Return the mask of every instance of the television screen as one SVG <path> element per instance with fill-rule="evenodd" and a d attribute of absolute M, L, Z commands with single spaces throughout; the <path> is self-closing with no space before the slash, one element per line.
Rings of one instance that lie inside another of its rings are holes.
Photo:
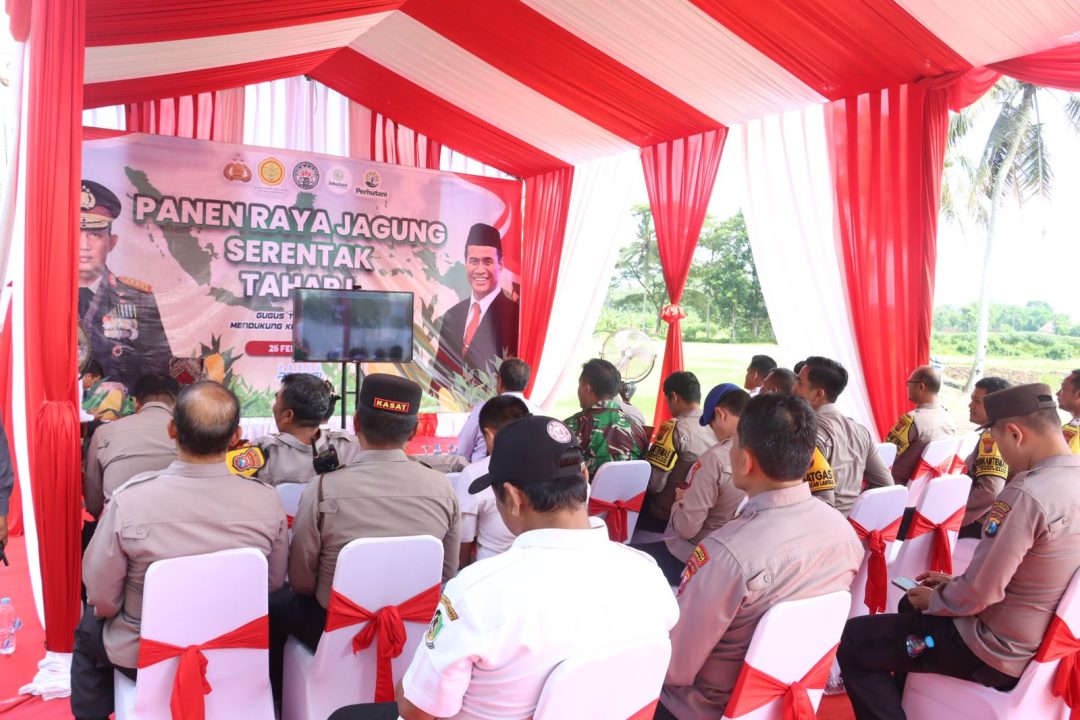
<path fill-rule="evenodd" d="M 294 289 L 293 294 L 294 309 L 293 340 L 293 360 L 310 362 L 411 362 L 413 357 L 413 294 L 409 292 L 395 292 L 307 289 Z"/>

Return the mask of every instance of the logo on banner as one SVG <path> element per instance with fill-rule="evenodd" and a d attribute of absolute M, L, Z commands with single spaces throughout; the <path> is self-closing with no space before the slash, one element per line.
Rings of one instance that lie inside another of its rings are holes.
<path fill-rule="evenodd" d="M 352 182 L 352 176 L 348 169 L 342 166 L 334 166 L 328 171 L 326 183 L 331 192 L 338 194 L 343 194 L 347 193 Z"/>
<path fill-rule="evenodd" d="M 283 164 L 275 158 L 271 157 L 265 159 L 258 164 L 258 172 L 260 180 L 266 185 L 275 186 L 279 185 L 283 182 L 285 175 L 285 168 Z"/>
<path fill-rule="evenodd" d="M 384 190 L 377 190 L 381 184 L 381 174 L 376 170 L 373 169 L 366 172 L 363 178 L 363 185 L 354 188 L 354 194 L 357 196 L 380 198 L 388 198 L 388 192 Z"/>
<path fill-rule="evenodd" d="M 320 173 L 315 164 L 307 161 L 301 161 L 294 166 L 292 174 L 293 181 L 299 189 L 308 190 L 314 189 L 319 184 L 320 178 Z"/>
<path fill-rule="evenodd" d="M 252 172 L 250 167 L 244 162 L 242 157 L 238 155 L 231 161 L 225 164 L 223 171 L 223 175 L 225 179 L 231 182 L 239 182 L 248 183 L 252 178 Z"/>

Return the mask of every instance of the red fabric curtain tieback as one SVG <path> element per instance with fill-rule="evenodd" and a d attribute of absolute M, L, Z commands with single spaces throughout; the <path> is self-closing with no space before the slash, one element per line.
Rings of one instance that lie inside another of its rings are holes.
<path fill-rule="evenodd" d="M 205 720 L 205 696 L 213 690 L 206 678 L 208 661 L 202 652 L 206 650 L 229 649 L 267 649 L 269 645 L 268 638 L 268 617 L 264 615 L 236 629 L 203 643 L 184 647 L 180 647 L 146 638 L 140 640 L 137 666 L 142 669 L 175 657 L 180 658 L 175 677 L 170 702 L 171 713 L 174 720 Z"/>
<path fill-rule="evenodd" d="M 386 606 L 373 612 L 361 607 L 340 593 L 332 590 L 327 613 L 325 632 L 363 623 L 363 627 L 354 636 L 352 643 L 354 655 L 376 643 L 377 657 L 374 702 L 392 702 L 394 698 L 394 685 L 391 661 L 401 655 L 407 636 L 404 621 L 429 622 L 440 600 L 441 586 L 437 584 L 395 606 Z"/>
<path fill-rule="evenodd" d="M 686 313 L 682 310 L 680 306 L 676 304 L 669 304 L 663 308 L 661 315 L 661 319 L 667 323 L 672 324 L 687 317 Z"/>
<path fill-rule="evenodd" d="M 1039 662 L 1048 662 L 1060 660 L 1052 688 L 1052 694 L 1056 697 L 1061 697 L 1071 710 L 1070 720 L 1080 720 L 1080 641 L 1073 635 L 1065 621 L 1055 614 L 1050 624 L 1042 644 L 1034 659 Z"/>
<path fill-rule="evenodd" d="M 869 531 L 854 520 L 849 518 L 849 522 L 854 529 L 859 539 L 866 542 L 870 556 L 868 562 L 868 570 L 864 598 L 864 602 L 871 615 L 885 612 L 888 586 L 888 576 L 885 552 L 886 544 L 895 541 L 902 519 L 899 517 L 882 529 Z"/>
<path fill-rule="evenodd" d="M 605 521 L 608 528 L 609 538 L 613 541 L 622 543 L 628 539 L 628 512 L 640 512 L 645 498 L 645 491 L 625 501 L 621 500 L 611 502 L 590 498 L 588 504 L 588 515 L 597 515 L 606 512 Z"/>
<path fill-rule="evenodd" d="M 823 689 L 827 681 L 838 646 L 834 646 L 811 668 L 801 680 L 788 684 L 777 679 L 744 663 L 731 697 L 725 711 L 726 716 L 736 718 L 749 713 L 783 696 L 783 720 L 814 720 L 816 715 L 807 691 L 811 689 Z"/>
<path fill-rule="evenodd" d="M 293 528 L 294 520 L 294 516 L 292 515 L 286 515 L 287 522 L 287 526 L 290 530 L 291 529 Z"/>
<path fill-rule="evenodd" d="M 958 532 L 967 507 L 963 506 L 939 524 L 935 524 L 916 510 L 907 535 L 908 541 L 928 532 L 934 532 L 930 571 L 952 574 L 952 550 L 948 535 L 949 531 Z"/>

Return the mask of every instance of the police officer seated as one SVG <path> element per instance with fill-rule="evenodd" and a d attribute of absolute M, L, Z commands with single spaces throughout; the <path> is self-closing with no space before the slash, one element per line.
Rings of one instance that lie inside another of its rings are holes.
<path fill-rule="evenodd" d="M 240 438 L 240 407 L 235 394 L 216 382 L 201 382 L 185 387 L 178 396 L 168 432 L 177 444 L 177 459 L 162 471 L 140 474 L 116 490 L 84 555 L 83 570 L 88 606 L 76 631 L 71 670 L 71 710 L 77 720 L 104 719 L 113 711 L 113 668 L 133 678 L 137 664 L 144 584 L 147 569 L 154 561 L 237 548 L 256 548 L 267 556 L 269 591 L 280 587 L 285 577 L 288 532 L 285 515 L 275 491 L 261 482 L 231 474 L 225 464 L 226 449 Z"/>
<path fill-rule="evenodd" d="M 272 408 L 278 432 L 259 438 L 253 442 L 262 449 L 266 457 L 265 466 L 258 471 L 259 479 L 271 485 L 286 483 L 306 483 L 321 473 L 330 471 L 355 461 L 360 449 L 355 437 L 346 432 L 320 429 L 320 425 L 332 417 L 337 399 L 329 382 L 312 374 L 292 373 L 283 377 Z"/>
<path fill-rule="evenodd" d="M 405 378 L 386 374 L 369 374 L 362 383 L 354 425 L 361 449 L 352 464 L 319 476 L 305 487 L 294 521 L 288 564 L 289 587 L 270 597 L 270 667 L 275 696 L 279 701 L 284 645 L 290 633 L 314 651 L 322 634 L 338 555 L 344 546 L 357 538 L 429 535 L 441 540 L 444 547 L 443 581 L 453 577 L 457 572 L 460 540 L 459 501 L 445 475 L 408 459 L 403 449 L 416 432 L 422 390 L 419 385 Z"/>
<path fill-rule="evenodd" d="M 900 417 L 885 439 L 897 446 L 897 456 L 890 471 L 896 484 L 906 484 L 912 477 L 925 448 L 930 442 L 955 435 L 957 427 L 948 412 L 937 400 L 942 384 L 942 373 L 932 366 L 921 366 L 912 371 L 906 383 L 907 398 L 917 406 Z"/>
<path fill-rule="evenodd" d="M 1047 384 L 1024 384 L 986 395 L 983 401 L 987 425 L 1004 461 L 1016 474 L 992 504 L 971 563 L 963 575 L 951 578 L 939 573 L 925 573 L 901 602 L 899 613 L 849 619 L 836 655 L 858 720 L 905 718 L 901 705 L 904 679 L 909 672 L 939 673 L 1004 690 L 1013 687 L 1039 647 L 1060 600 L 1080 563 L 1080 456 L 1071 455 L 1060 430 L 1054 399 Z"/>
<path fill-rule="evenodd" d="M 591 528 L 586 509 L 586 486 L 581 453 L 566 425 L 550 417 L 531 416 L 506 425 L 497 435 L 488 473 L 473 482 L 468 491 L 476 494 L 491 486 L 506 526 L 517 536 L 510 551 L 466 567 L 447 586 L 429 628 L 397 688 L 397 712 L 406 720 L 458 717 L 481 718 L 527 718 L 533 715 L 545 681 L 555 666 L 572 655 L 621 642 L 667 635 L 677 618 L 677 608 L 669 586 L 651 559 L 608 538 L 606 528 Z M 383 717 L 381 708 L 357 706 L 334 716 L 354 720 Z"/>

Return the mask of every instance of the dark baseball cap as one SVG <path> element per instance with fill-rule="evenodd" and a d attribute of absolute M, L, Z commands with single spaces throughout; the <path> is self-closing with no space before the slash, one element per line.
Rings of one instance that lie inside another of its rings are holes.
<path fill-rule="evenodd" d="M 117 196 L 110 190 L 99 183 L 84 178 L 81 184 L 80 207 L 80 229 L 99 229 L 108 227 L 114 219 L 119 216 L 121 209 L 121 203 Z"/>
<path fill-rule="evenodd" d="M 366 408 L 405 415 L 415 416 L 419 413 L 422 391 L 418 384 L 408 379 L 394 375 L 377 373 L 365 376 L 360 391 L 359 406 Z"/>
<path fill-rule="evenodd" d="M 979 429 L 984 430 L 990 427 L 999 419 L 1028 415 L 1046 409 L 1057 409 L 1057 404 L 1050 386 L 1042 383 L 1032 383 L 1015 386 L 987 394 L 982 401 L 988 419 Z"/>
<path fill-rule="evenodd" d="M 699 419 L 699 424 L 703 427 L 708 426 L 715 415 L 715 411 L 717 404 L 720 400 L 731 392 L 741 390 L 737 385 L 730 383 L 723 383 L 712 388 L 707 395 L 703 407 L 702 415 Z"/>
<path fill-rule="evenodd" d="M 488 473 L 475 480 L 469 487 L 469 494 L 476 494 L 497 482 L 509 482 L 516 486 L 532 485 L 563 478 L 569 479 L 580 477 L 582 472 L 580 455 L 575 462 L 564 463 L 563 458 L 567 451 L 578 447 L 572 432 L 562 421 L 546 416 L 529 416 L 512 422 L 498 431 L 490 460 Z"/>

